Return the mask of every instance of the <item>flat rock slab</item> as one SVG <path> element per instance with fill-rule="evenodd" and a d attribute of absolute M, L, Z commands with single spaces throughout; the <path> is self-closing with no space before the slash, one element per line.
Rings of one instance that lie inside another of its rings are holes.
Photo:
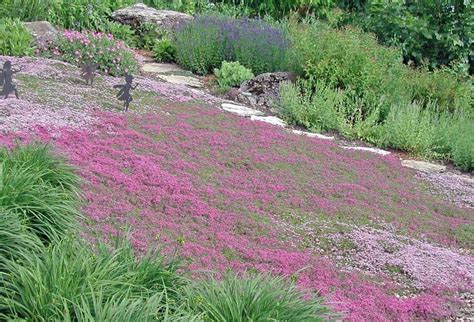
<path fill-rule="evenodd" d="M 334 137 L 332 136 L 327 136 L 320 134 L 316 133 L 308 132 L 297 130 L 291 130 L 291 132 L 298 135 L 302 135 L 314 138 L 315 137 L 320 139 L 329 140 L 334 140 Z"/>
<path fill-rule="evenodd" d="M 195 77 L 176 75 L 166 75 L 158 74 L 157 76 L 165 81 L 170 83 L 179 85 L 183 85 L 196 88 L 201 88 L 204 86 L 203 85 L 199 79 Z"/>
<path fill-rule="evenodd" d="M 260 116 L 264 114 L 262 112 L 245 106 L 232 104 L 230 103 L 224 103 L 220 106 L 226 111 L 236 114 L 240 116 L 248 117 L 253 116 Z"/>
<path fill-rule="evenodd" d="M 402 160 L 401 165 L 405 167 L 412 168 L 416 170 L 428 173 L 444 172 L 446 170 L 446 166 L 427 162 L 423 161 L 413 160 Z"/>
<path fill-rule="evenodd" d="M 112 13 L 112 19 L 120 23 L 132 26 L 134 28 L 138 28 L 143 23 L 151 23 L 156 25 L 165 30 L 171 31 L 181 23 L 193 19 L 191 15 L 169 10 L 158 10 L 147 6 L 141 3 L 132 6 L 120 9 Z"/>
<path fill-rule="evenodd" d="M 54 28 L 52 24 L 46 21 L 37 21 L 33 22 L 23 22 L 23 24 L 31 33 L 35 39 L 37 43 L 44 43 L 44 42 L 53 40 L 58 33 L 58 31 Z"/>
<path fill-rule="evenodd" d="M 156 63 L 145 63 L 141 68 L 142 71 L 145 72 L 161 74 L 183 73 L 186 72 L 176 64 Z"/>
<path fill-rule="evenodd" d="M 286 127 L 286 123 L 281 119 L 277 117 L 273 116 L 260 116 L 252 115 L 251 118 L 251 120 L 255 121 L 259 121 L 283 127 Z"/>
<path fill-rule="evenodd" d="M 364 151 L 381 155 L 385 156 L 391 154 L 391 152 L 380 149 L 367 147 L 355 147 L 343 146 L 342 148 L 350 150 Z"/>

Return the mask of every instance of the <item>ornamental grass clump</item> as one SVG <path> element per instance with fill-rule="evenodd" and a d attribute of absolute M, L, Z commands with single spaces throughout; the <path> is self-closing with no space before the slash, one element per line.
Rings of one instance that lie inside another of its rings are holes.
<path fill-rule="evenodd" d="M 28 229 L 27 221 L 22 221 L 18 214 L 10 210 L 0 209 L 0 272 L 4 271 L 6 262 L 11 260 L 16 261 L 23 261 L 27 259 L 31 253 L 41 250 L 43 245 L 40 239 Z"/>
<path fill-rule="evenodd" d="M 4 148 L 0 150 L 0 208 L 6 215 L 2 217 L 6 224 L 11 225 L 16 231 L 31 232 L 45 243 L 50 243 L 61 238 L 74 228 L 76 220 L 79 216 L 78 207 L 78 190 L 79 180 L 70 167 L 66 165 L 62 159 L 54 155 L 48 146 L 36 144 L 33 144 L 10 151 Z M 18 221 L 10 220 L 6 217 L 14 215 L 18 216 Z"/>
<path fill-rule="evenodd" d="M 261 20 L 242 18 L 238 19 L 225 17 L 211 16 L 200 16 L 178 27 L 176 34 L 177 62 L 185 68 L 197 73 L 204 74 L 212 72 L 214 68 L 218 68 L 223 61 L 238 61 L 244 66 L 250 69 L 256 74 L 284 70 L 287 64 L 286 55 L 289 44 L 288 38 L 284 31 Z"/>
<path fill-rule="evenodd" d="M 205 281 L 199 281 L 186 287 L 184 293 L 187 299 L 191 312 L 203 314 L 206 321 L 234 321 L 238 322 L 249 321 L 325 321 L 329 312 L 328 308 L 324 305 L 321 297 L 315 296 L 305 300 L 303 292 L 281 277 L 274 277 L 263 275 L 242 278 L 235 275 L 226 275 L 223 280 L 212 279 Z"/>
<path fill-rule="evenodd" d="M 12 261 L 5 262 L 5 273 L 0 273 L 0 314 L 0 320 L 18 319 L 48 321 L 153 321 L 160 315 L 164 317 L 177 307 L 177 291 L 184 282 L 176 272 L 177 266 L 175 261 L 165 262 L 161 256 L 150 253 L 138 259 L 129 243 L 119 238 L 113 247 L 101 243 L 95 248 L 82 241 L 66 238 L 41 252 L 32 254 L 22 262 Z"/>
<path fill-rule="evenodd" d="M 53 41 L 46 44 L 41 48 L 37 48 L 37 54 L 45 57 L 62 60 L 79 66 L 83 64 L 99 64 L 98 69 L 113 76 L 122 76 L 126 74 L 132 74 L 137 70 L 138 64 L 131 49 L 122 41 L 115 40 L 112 35 L 99 32 L 82 31 L 82 32 L 66 30 Z"/>

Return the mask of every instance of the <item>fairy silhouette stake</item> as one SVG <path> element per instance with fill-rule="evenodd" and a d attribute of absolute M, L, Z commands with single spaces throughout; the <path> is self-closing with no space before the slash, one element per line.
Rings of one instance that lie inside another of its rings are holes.
<path fill-rule="evenodd" d="M 129 105 L 133 100 L 132 96 L 131 95 L 131 90 L 133 90 L 137 88 L 138 84 L 137 82 L 134 87 L 132 84 L 133 80 L 133 76 L 131 75 L 127 75 L 125 76 L 126 84 L 120 85 L 115 85 L 112 87 L 116 88 L 120 88 L 120 91 L 116 95 L 118 99 L 119 100 L 124 102 L 124 110 L 128 112 Z"/>
<path fill-rule="evenodd" d="M 95 64 L 90 63 L 86 64 L 82 64 L 81 67 L 81 77 L 86 80 L 86 85 L 89 85 L 89 80 L 90 82 L 90 86 L 94 85 L 93 84 L 93 81 L 96 75 L 96 71 L 99 66 L 99 64 Z"/>
<path fill-rule="evenodd" d="M 2 90 L 1 95 L 4 95 L 4 99 L 8 98 L 9 94 L 14 93 L 15 93 L 16 98 L 19 99 L 18 91 L 17 90 L 15 85 L 12 80 L 12 75 L 21 71 L 21 69 L 17 70 L 13 70 L 11 65 L 11 61 L 6 61 L 3 66 L 3 67 L 0 71 L 0 86 L 3 86 Z"/>

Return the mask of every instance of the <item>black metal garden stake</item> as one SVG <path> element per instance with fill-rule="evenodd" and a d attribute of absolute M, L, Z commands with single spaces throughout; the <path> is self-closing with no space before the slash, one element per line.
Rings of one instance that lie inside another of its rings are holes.
<path fill-rule="evenodd" d="M 89 85 L 89 80 L 90 82 L 90 86 L 92 86 L 93 82 L 94 79 L 96 74 L 95 73 L 97 69 L 99 66 L 99 64 L 83 64 L 85 65 L 81 65 L 81 77 L 86 80 L 86 85 Z"/>
<path fill-rule="evenodd" d="M 133 86 L 132 84 L 133 80 L 133 76 L 131 75 L 127 75 L 125 76 L 126 84 L 120 85 L 115 85 L 114 88 L 120 88 L 120 90 L 116 95 L 119 100 L 124 102 L 124 110 L 128 112 L 129 105 L 133 100 L 132 96 L 131 95 L 131 90 L 137 89 L 138 83 Z"/>
<path fill-rule="evenodd" d="M 9 94 L 14 93 L 15 93 L 16 98 L 19 99 L 18 91 L 17 90 L 15 85 L 12 80 L 13 74 L 17 73 L 21 71 L 21 69 L 17 70 L 13 70 L 11 65 L 11 61 L 6 61 L 3 66 L 3 67 L 0 71 L 0 86 L 3 86 L 2 90 L 1 95 L 4 95 L 4 99 L 8 98 Z"/>

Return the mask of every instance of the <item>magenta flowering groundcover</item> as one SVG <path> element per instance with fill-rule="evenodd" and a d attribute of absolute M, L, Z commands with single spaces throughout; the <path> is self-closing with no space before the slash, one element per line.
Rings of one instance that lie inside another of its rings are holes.
<path fill-rule="evenodd" d="M 49 142 L 75 165 L 83 179 L 85 234 L 93 242 L 95 238 L 105 239 L 130 229 L 133 246 L 142 252 L 150 247 L 158 247 L 168 254 L 176 251 L 184 260 L 185 268 L 198 279 L 205 270 L 222 273 L 228 270 L 270 272 L 287 276 L 303 287 L 323 295 L 331 306 L 350 320 L 403 320 L 444 318 L 456 307 L 455 294 L 459 291 L 472 291 L 473 257 L 460 251 L 454 232 L 459 225 L 473 224 L 473 210 L 459 208 L 427 193 L 423 183 L 416 181 L 412 171 L 401 167 L 398 158 L 342 149 L 332 142 L 294 135 L 282 129 L 228 114 L 216 109 L 212 97 L 177 86 L 146 79 L 138 80 L 146 87 L 136 93 L 137 101 L 129 114 L 118 113 L 120 106 L 106 95 L 108 88 L 120 80 L 102 76 L 96 88 L 80 88 L 81 96 L 70 75 L 80 71 L 66 65 L 60 74 L 51 73 L 57 67 L 56 62 L 44 60 L 37 64 L 18 59 L 14 61 L 22 66 L 29 78 L 19 78 L 19 85 L 36 90 L 19 100 L 0 101 L 0 109 L 9 112 L 0 128 L 3 132 L 0 143 L 7 146 L 34 139 Z M 50 92 L 49 84 L 60 81 L 65 88 L 59 93 Z M 35 114 L 49 116 L 45 119 L 28 117 Z"/>

